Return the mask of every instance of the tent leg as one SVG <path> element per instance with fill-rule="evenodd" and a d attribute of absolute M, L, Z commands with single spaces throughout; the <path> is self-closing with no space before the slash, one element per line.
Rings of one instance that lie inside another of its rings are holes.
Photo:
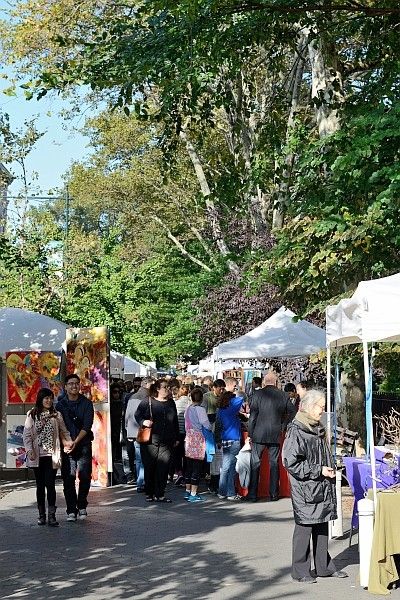
<path fill-rule="evenodd" d="M 371 469 L 373 492 L 375 510 L 376 512 L 377 498 L 376 475 L 376 465 L 374 443 L 374 437 L 372 417 L 372 405 L 366 417 L 366 423 L 367 431 L 369 431 L 369 436 L 370 448 L 365 449 L 370 452 Z M 370 373 L 368 355 L 368 342 L 363 342 L 363 354 L 364 370 L 365 392 L 365 396 L 367 399 L 368 389 L 370 384 L 369 379 Z"/>
<path fill-rule="evenodd" d="M 331 389 L 331 349 L 329 345 L 327 348 L 327 440 L 329 441 L 329 445 L 331 448 Z"/>

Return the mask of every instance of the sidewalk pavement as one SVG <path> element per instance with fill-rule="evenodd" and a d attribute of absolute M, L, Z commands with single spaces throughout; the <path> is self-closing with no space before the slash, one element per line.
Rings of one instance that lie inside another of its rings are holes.
<path fill-rule="evenodd" d="M 36 525 L 35 486 L 28 482 L 0 498 L 0 598 L 35 600 L 204 600 L 253 600 L 294 599 L 298 600 L 367 599 L 371 596 L 358 584 L 357 545 L 348 550 L 348 540 L 331 541 L 331 554 L 337 558 L 337 568 L 346 569 L 350 576 L 346 579 L 320 579 L 313 585 L 293 582 L 290 576 L 291 542 L 293 523 L 290 499 L 283 499 L 277 502 L 233 503 L 205 494 L 206 502 L 191 505 L 184 501 L 182 488 L 168 487 L 168 495 L 175 501 L 171 504 L 147 504 L 143 494 L 137 494 L 131 486 L 118 486 L 106 489 L 92 489 L 89 496 L 88 518 L 85 522 L 67 523 L 61 485 L 57 487 L 59 528 L 40 527 Z"/>

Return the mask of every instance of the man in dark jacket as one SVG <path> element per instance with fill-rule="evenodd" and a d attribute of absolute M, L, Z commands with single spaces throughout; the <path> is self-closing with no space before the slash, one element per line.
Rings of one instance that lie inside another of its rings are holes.
<path fill-rule="evenodd" d="M 278 462 L 280 450 L 280 436 L 286 425 L 294 416 L 296 410 L 287 395 L 277 388 L 277 374 L 269 371 L 264 378 L 264 388 L 254 392 L 250 408 L 250 416 L 248 424 L 248 433 L 252 444 L 251 463 L 251 474 L 248 499 L 256 502 L 261 460 L 263 452 L 267 447 L 269 454 L 270 478 L 269 490 L 271 502 L 279 499 L 279 467 Z"/>
<path fill-rule="evenodd" d="M 56 407 L 62 416 L 73 441 L 72 446 L 62 453 L 61 473 L 64 485 L 64 494 L 67 506 L 67 521 L 77 521 L 77 516 L 81 520 L 87 519 L 87 498 L 90 487 L 92 471 L 92 443 L 93 437 L 92 430 L 94 411 L 92 402 L 80 393 L 80 380 L 77 374 L 69 374 L 65 380 L 65 393 L 59 400 Z M 79 486 L 78 495 L 76 492 L 75 481 L 78 472 Z"/>

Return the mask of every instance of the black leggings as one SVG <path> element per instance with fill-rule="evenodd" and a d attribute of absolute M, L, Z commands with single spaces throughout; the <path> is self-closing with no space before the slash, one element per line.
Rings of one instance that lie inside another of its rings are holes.
<path fill-rule="evenodd" d="M 39 458 L 39 466 L 34 468 L 36 483 L 36 494 L 38 507 L 45 507 L 45 493 L 47 489 L 47 498 L 48 506 L 55 506 L 56 500 L 56 495 L 55 484 L 57 469 L 53 468 L 52 457 L 50 456 L 44 456 Z"/>
<path fill-rule="evenodd" d="M 185 481 L 186 485 L 198 486 L 203 466 L 203 460 L 199 460 L 190 458 L 186 458 Z"/>

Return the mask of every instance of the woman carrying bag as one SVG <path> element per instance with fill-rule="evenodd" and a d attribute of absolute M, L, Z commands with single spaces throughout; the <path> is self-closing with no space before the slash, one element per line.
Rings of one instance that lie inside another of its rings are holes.
<path fill-rule="evenodd" d="M 149 442 L 145 440 L 141 442 L 141 456 L 144 468 L 146 502 L 162 502 L 171 503 L 170 499 L 165 497 L 165 490 L 167 482 L 170 462 L 173 448 L 178 443 L 179 435 L 179 429 L 176 405 L 170 394 L 169 386 L 166 380 L 159 379 L 149 387 L 149 398 L 141 401 L 135 413 L 135 419 L 140 427 L 137 440 L 140 442 L 142 431 L 150 430 Z"/>
<path fill-rule="evenodd" d="M 207 416 L 206 410 L 201 405 L 203 398 L 203 391 L 198 387 L 191 390 L 190 397 L 192 402 L 187 408 L 185 412 L 185 428 L 186 432 L 185 443 L 185 454 L 186 460 L 185 477 L 186 491 L 184 496 L 190 503 L 195 502 L 199 502 L 204 499 L 197 494 L 198 487 L 206 450 L 206 441 L 203 432 L 203 428 L 211 431 L 212 427 Z"/>
<path fill-rule="evenodd" d="M 28 412 L 24 426 L 23 439 L 27 457 L 27 466 L 33 468 L 36 481 L 36 493 L 39 516 L 38 525 L 46 525 L 46 490 L 47 492 L 48 514 L 47 524 L 56 528 L 59 524 L 56 519 L 56 496 L 55 483 L 57 470 L 61 465 L 61 440 L 66 450 L 73 443 L 60 413 L 56 411 L 53 404 L 54 398 L 53 392 L 49 389 L 44 388 L 38 391 L 35 407 Z"/>

